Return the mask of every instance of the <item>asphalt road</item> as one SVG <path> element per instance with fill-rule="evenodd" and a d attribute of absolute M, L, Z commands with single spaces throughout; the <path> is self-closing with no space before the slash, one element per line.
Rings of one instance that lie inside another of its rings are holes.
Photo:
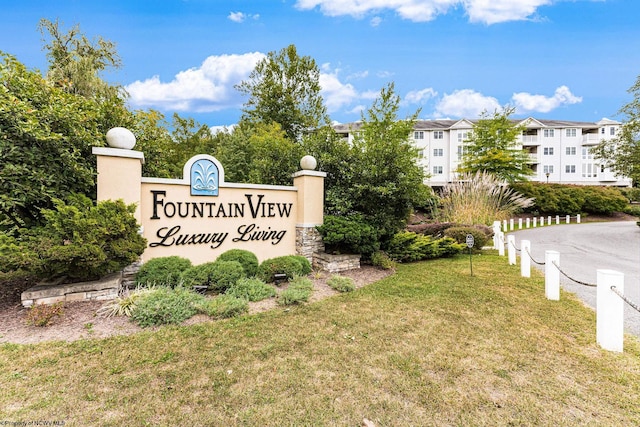
<path fill-rule="evenodd" d="M 597 269 L 615 270 L 624 274 L 624 295 L 636 304 L 640 306 L 640 229 L 635 222 L 614 222 L 556 225 L 521 230 L 507 233 L 516 237 L 516 247 L 520 248 L 520 240 L 529 240 L 531 244 L 531 255 L 536 261 L 543 262 L 546 250 L 554 250 L 559 252 L 561 270 L 574 279 L 591 284 L 596 284 Z M 561 288 L 575 294 L 590 307 L 596 308 L 596 288 L 582 285 L 574 282 L 560 274 Z M 625 331 L 640 337 L 640 313 L 627 304 L 624 304 L 625 318 Z M 539 266 L 532 261 L 531 266 L 544 271 L 544 266 Z"/>

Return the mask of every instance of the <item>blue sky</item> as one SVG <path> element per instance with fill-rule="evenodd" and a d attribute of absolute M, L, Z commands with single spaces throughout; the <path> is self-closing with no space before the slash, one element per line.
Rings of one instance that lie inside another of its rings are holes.
<path fill-rule="evenodd" d="M 323 93 L 332 120 L 343 123 L 357 120 L 385 85 L 392 81 L 402 100 L 401 118 L 420 109 L 419 118 L 476 118 L 480 112 L 508 105 L 516 107 L 516 116 L 595 122 L 604 117 L 621 120 L 617 110 L 631 99 L 628 91 L 640 74 L 640 3 L 636 0 L 232 0 L 228 1 L 207 0 L 0 0 L 0 50 L 15 56 L 28 67 L 45 71 L 47 63 L 37 25 L 40 18 L 59 19 L 66 30 L 77 23 L 88 38 L 102 37 L 116 43 L 124 67 L 103 76 L 128 88 L 131 108 L 158 109 L 169 117 L 175 112 L 213 127 L 236 124 L 244 100 L 233 86 L 248 77 L 256 62 L 269 52 L 294 44 L 299 54 L 312 57 L 321 69 Z"/>

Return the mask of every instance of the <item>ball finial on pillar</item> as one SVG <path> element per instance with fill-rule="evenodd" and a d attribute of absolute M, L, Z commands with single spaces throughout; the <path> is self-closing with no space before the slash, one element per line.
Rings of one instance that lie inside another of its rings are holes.
<path fill-rule="evenodd" d="M 129 130 L 125 128 L 121 127 L 114 127 L 107 132 L 106 137 L 107 142 L 110 148 L 115 148 L 126 149 L 130 150 L 134 147 L 136 143 L 136 139 L 134 134 Z"/>
<path fill-rule="evenodd" d="M 316 159 L 314 157 L 310 155 L 306 155 L 301 159 L 300 164 L 300 165 L 303 170 L 315 170 L 317 163 Z"/>

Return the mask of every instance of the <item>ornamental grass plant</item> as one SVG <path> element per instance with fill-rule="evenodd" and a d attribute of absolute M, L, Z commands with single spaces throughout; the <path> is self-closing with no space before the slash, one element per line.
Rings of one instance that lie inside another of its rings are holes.
<path fill-rule="evenodd" d="M 461 224 L 481 224 L 490 225 L 494 221 L 508 219 L 514 214 L 533 204 L 533 199 L 525 197 L 511 189 L 507 184 L 499 180 L 495 176 L 485 172 L 478 172 L 474 174 L 460 174 L 458 180 L 449 184 L 444 187 L 440 196 L 440 205 L 434 215 L 440 222 L 451 222 Z"/>

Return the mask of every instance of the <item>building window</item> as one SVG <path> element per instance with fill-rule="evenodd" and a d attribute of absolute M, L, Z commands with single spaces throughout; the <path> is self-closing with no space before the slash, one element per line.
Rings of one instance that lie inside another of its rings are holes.
<path fill-rule="evenodd" d="M 420 158 L 420 159 L 424 158 L 424 151 L 425 150 L 422 149 L 418 150 L 418 158 Z"/>
<path fill-rule="evenodd" d="M 576 129 L 574 128 L 567 128 L 565 131 L 566 138 L 567 137 L 576 137 L 577 133 Z"/>
<path fill-rule="evenodd" d="M 467 154 L 469 150 L 469 147 L 467 146 L 458 146 L 457 149 L 457 159 L 458 161 L 462 161 L 463 156 Z"/>
<path fill-rule="evenodd" d="M 598 165 L 591 163 L 585 163 L 587 164 L 582 164 L 582 177 L 584 178 L 597 177 L 597 175 Z"/>
<path fill-rule="evenodd" d="M 543 152 L 544 155 L 553 155 L 554 153 L 554 148 L 552 147 L 544 147 Z"/>
<path fill-rule="evenodd" d="M 436 175 L 442 175 L 443 173 L 443 166 L 433 166 L 433 174 Z"/>
<path fill-rule="evenodd" d="M 565 168 L 565 172 L 568 173 L 575 173 L 576 169 L 575 165 L 566 165 Z"/>
<path fill-rule="evenodd" d="M 600 170 L 601 173 L 604 173 L 605 169 L 605 166 L 603 165 L 601 165 Z"/>
<path fill-rule="evenodd" d="M 554 170 L 554 169 L 553 165 L 544 165 L 543 168 L 543 172 L 546 174 L 552 174 Z"/>
<path fill-rule="evenodd" d="M 576 147 L 566 147 L 566 154 L 569 155 L 576 155 Z"/>
<path fill-rule="evenodd" d="M 433 134 L 433 139 L 444 139 L 444 132 L 442 131 L 434 131 Z"/>
<path fill-rule="evenodd" d="M 554 137 L 554 129 L 544 129 L 543 133 L 544 137 Z"/>
<path fill-rule="evenodd" d="M 605 134 L 605 128 L 603 128 L 605 127 L 601 128 L 601 134 Z"/>
<path fill-rule="evenodd" d="M 593 159 L 593 155 L 591 152 L 590 148 L 584 147 L 582 149 L 582 159 L 585 160 L 591 160 Z"/>
<path fill-rule="evenodd" d="M 611 127 L 610 130 L 610 135 L 615 135 L 616 133 L 616 129 L 615 127 Z"/>
<path fill-rule="evenodd" d="M 461 144 L 469 140 L 470 132 L 466 131 L 458 131 L 457 138 L 459 144 Z"/>
<path fill-rule="evenodd" d="M 436 157 L 442 157 L 443 155 L 443 149 L 441 148 L 437 148 L 433 149 L 433 156 Z"/>
<path fill-rule="evenodd" d="M 424 139 L 424 132 L 422 131 L 415 131 L 414 134 L 414 140 L 420 140 Z"/>

